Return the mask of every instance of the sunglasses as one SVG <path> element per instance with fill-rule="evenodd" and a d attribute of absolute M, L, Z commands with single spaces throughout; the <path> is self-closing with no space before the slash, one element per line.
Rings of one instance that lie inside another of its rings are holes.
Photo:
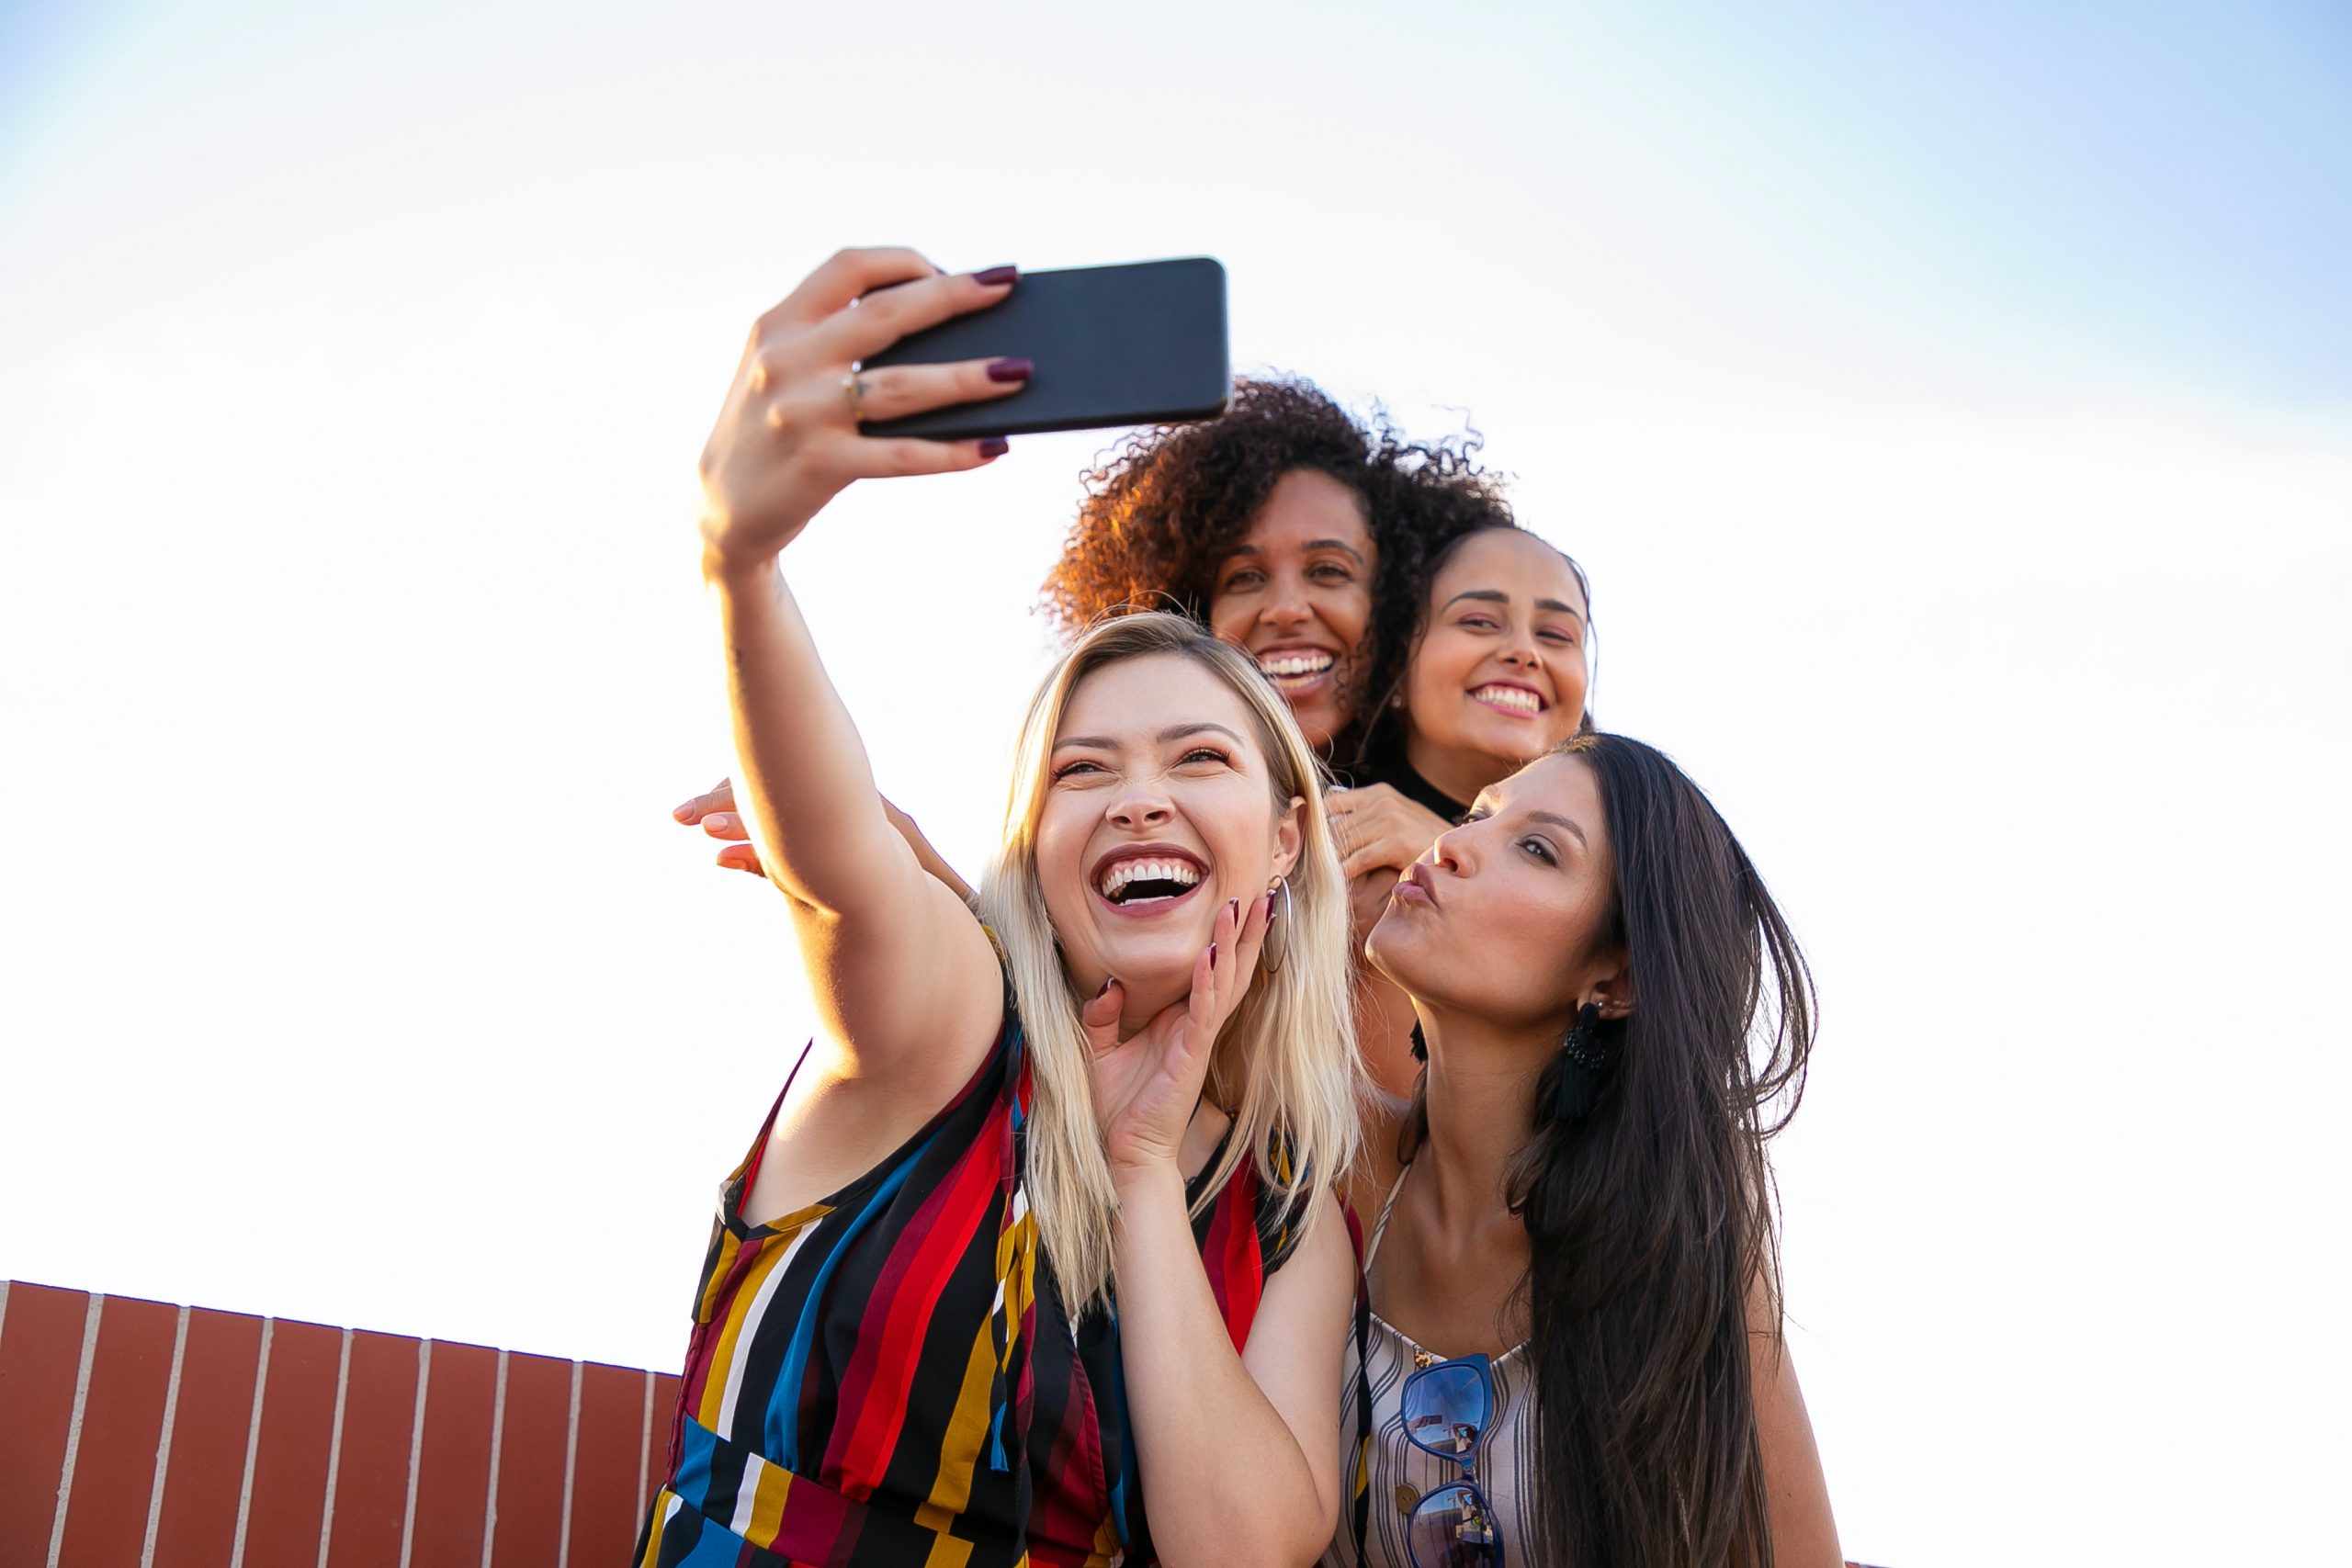
<path fill-rule="evenodd" d="M 1400 1393 L 1400 1410 L 1404 1435 L 1419 1449 L 1460 1465 L 1460 1480 L 1434 1488 L 1418 1499 L 1408 1517 L 1407 1536 L 1413 1568 L 1503 1568 L 1504 1555 L 1499 1527 L 1487 1496 L 1476 1483 L 1476 1461 L 1493 1418 L 1496 1396 L 1489 1359 L 1482 1354 L 1433 1362 L 1408 1375 Z"/>

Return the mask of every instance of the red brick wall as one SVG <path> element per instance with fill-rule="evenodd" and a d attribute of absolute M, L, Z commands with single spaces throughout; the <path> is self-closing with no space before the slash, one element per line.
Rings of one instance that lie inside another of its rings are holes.
<path fill-rule="evenodd" d="M 626 1562 L 646 1498 L 660 1478 L 677 1378 L 641 1371 L 6 1281 L 0 1284 L 0 1564 L 72 1568 L 608 1568 Z"/>

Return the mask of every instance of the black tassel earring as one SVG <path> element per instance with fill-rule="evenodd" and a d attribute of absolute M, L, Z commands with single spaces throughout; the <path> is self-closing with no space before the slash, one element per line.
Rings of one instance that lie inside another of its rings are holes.
<path fill-rule="evenodd" d="M 1617 1055 L 1612 1045 L 1600 1039 L 1600 1007 L 1596 1002 L 1583 1005 L 1561 1048 L 1555 1107 L 1555 1120 L 1572 1124 L 1588 1117 L 1616 1063 Z"/>

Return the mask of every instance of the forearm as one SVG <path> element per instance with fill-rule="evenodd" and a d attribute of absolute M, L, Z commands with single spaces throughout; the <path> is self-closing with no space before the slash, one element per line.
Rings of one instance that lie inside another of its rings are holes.
<path fill-rule="evenodd" d="M 1182 1177 L 1170 1168 L 1122 1179 L 1114 1264 L 1123 1366 L 1154 1545 L 1169 1568 L 1205 1563 L 1309 1564 L 1321 1553 L 1330 1536 L 1336 1501 L 1323 1496 L 1296 1436 L 1243 1364 L 1211 1293 L 1190 1226 Z"/>
<path fill-rule="evenodd" d="M 887 818 L 861 738 L 824 669 L 810 635 L 775 559 L 755 566 L 707 572 L 718 604 L 726 651 L 730 713 L 738 760 L 737 801 L 771 878 L 794 899 L 833 913 L 888 900 L 895 870 L 912 872 L 911 854 Z"/>

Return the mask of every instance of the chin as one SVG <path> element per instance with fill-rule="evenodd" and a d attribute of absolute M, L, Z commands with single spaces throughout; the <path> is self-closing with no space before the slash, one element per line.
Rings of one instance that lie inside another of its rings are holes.
<path fill-rule="evenodd" d="M 1374 924 L 1365 938 L 1364 955 L 1374 969 L 1409 992 L 1413 987 L 1412 976 L 1419 972 L 1421 965 L 1417 962 L 1427 944 L 1412 928 L 1422 910 L 1390 907 Z"/>
<path fill-rule="evenodd" d="M 1170 931 L 1126 935 L 1120 940 L 1098 944 L 1098 955 L 1104 971 L 1133 989 L 1165 981 L 1187 984 L 1193 965 L 1212 939 L 1206 931 L 1196 932 Z"/>
<path fill-rule="evenodd" d="M 1293 716 L 1311 749 L 1320 752 L 1328 750 L 1333 740 L 1347 726 L 1354 716 L 1338 710 L 1334 705 L 1318 703 L 1305 708 L 1293 709 Z"/>

